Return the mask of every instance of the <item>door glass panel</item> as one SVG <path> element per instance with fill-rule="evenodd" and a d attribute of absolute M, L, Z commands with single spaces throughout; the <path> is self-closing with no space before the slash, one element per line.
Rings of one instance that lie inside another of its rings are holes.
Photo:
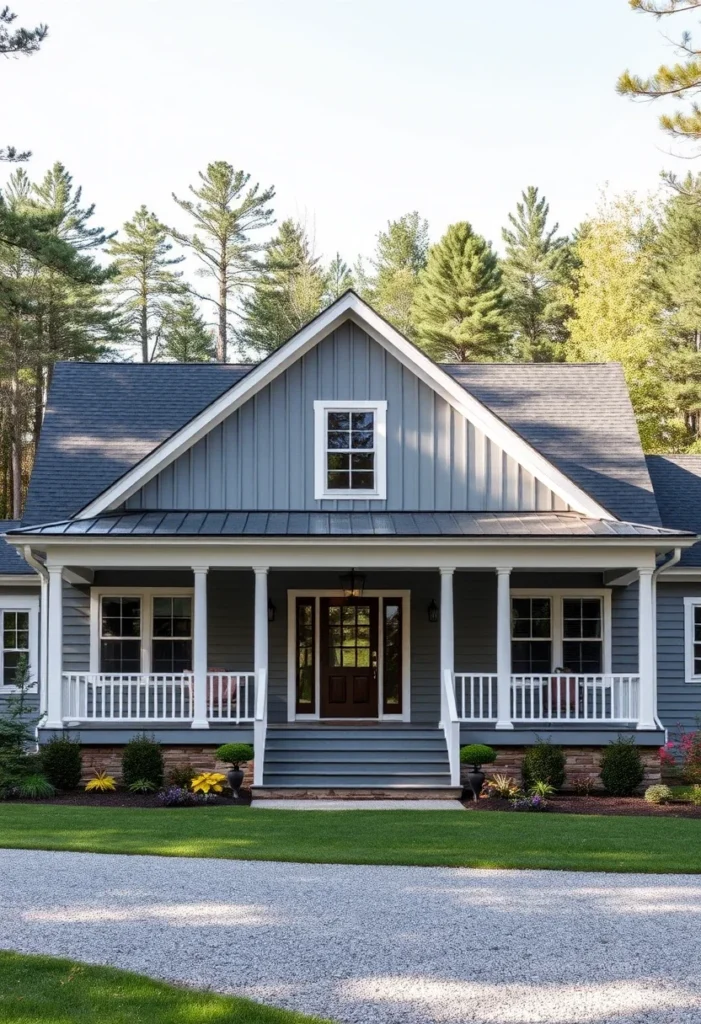
<path fill-rule="evenodd" d="M 314 641 L 315 633 L 315 606 L 314 599 L 297 599 L 297 634 L 296 638 L 297 658 L 297 712 L 304 714 L 310 714 L 314 712 L 315 704 L 315 667 L 314 663 L 315 645 Z"/>
<path fill-rule="evenodd" d="M 383 711 L 388 714 L 400 714 L 402 710 L 402 679 L 401 650 L 402 633 L 401 618 L 401 600 L 384 599 L 384 622 L 383 659 Z"/>

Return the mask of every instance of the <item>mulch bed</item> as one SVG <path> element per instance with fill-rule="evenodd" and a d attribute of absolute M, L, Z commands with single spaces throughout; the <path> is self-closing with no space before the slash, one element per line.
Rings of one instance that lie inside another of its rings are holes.
<path fill-rule="evenodd" d="M 159 808 L 169 810 L 177 810 L 181 808 L 163 808 L 159 802 L 157 794 L 134 794 L 127 792 L 102 793 L 92 792 L 76 791 L 63 793 L 47 799 L 27 801 L 12 801 L 17 802 L 37 804 L 49 804 L 69 806 L 82 806 L 122 808 Z M 250 790 L 241 790 L 239 799 L 235 801 L 230 797 L 215 796 L 213 800 L 202 806 L 208 807 L 217 806 L 248 806 L 251 802 L 251 795 Z"/>
<path fill-rule="evenodd" d="M 548 811 L 567 814 L 680 817 L 687 818 L 701 818 L 701 806 L 675 801 L 665 805 L 655 805 L 647 803 L 642 797 L 614 797 L 601 794 L 592 794 L 588 796 L 581 796 L 570 794 L 559 794 L 548 799 Z M 511 810 L 509 801 L 491 798 L 481 798 L 476 802 L 468 798 L 462 801 L 466 809 L 474 811 L 498 811 Z M 513 812 L 517 813 L 536 813 L 534 812 Z"/>

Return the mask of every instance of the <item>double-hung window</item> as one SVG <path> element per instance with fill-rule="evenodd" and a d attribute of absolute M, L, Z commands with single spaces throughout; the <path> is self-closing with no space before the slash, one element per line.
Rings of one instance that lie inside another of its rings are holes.
<path fill-rule="evenodd" d="M 95 641 L 92 659 L 95 670 L 104 673 L 126 674 L 153 673 L 179 673 L 192 671 L 193 610 L 191 593 L 137 592 L 129 593 L 102 593 L 96 595 Z"/>
<path fill-rule="evenodd" d="M 685 678 L 687 682 L 701 682 L 701 598 L 687 597 L 684 601 L 685 623 Z"/>
<path fill-rule="evenodd" d="M 30 644 L 29 640 L 30 620 L 30 614 L 28 610 L 5 610 L 0 612 L 0 619 L 2 646 L 0 653 L 1 682 L 5 686 L 12 686 L 20 682 L 19 674 L 22 667 L 29 668 Z"/>
<path fill-rule="evenodd" d="M 386 497 L 386 402 L 318 401 L 314 403 L 315 413 L 315 499 L 354 498 L 382 499 Z"/>
<path fill-rule="evenodd" d="M 512 595 L 511 605 L 512 671 L 516 674 L 541 674 L 560 669 L 573 674 L 600 674 L 610 670 L 606 663 L 611 659 L 605 647 L 606 637 L 605 620 L 609 601 L 597 594 L 572 596 L 558 592 L 547 594 Z M 700 614 L 698 632 L 699 637 L 698 666 L 701 679 L 701 618 Z"/>

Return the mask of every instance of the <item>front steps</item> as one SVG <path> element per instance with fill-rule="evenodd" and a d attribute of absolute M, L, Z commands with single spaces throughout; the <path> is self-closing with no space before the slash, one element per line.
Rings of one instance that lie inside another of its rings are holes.
<path fill-rule="evenodd" d="M 439 728 L 398 725 L 292 725 L 286 726 L 268 725 L 266 741 L 263 787 L 256 787 L 254 794 L 257 799 L 290 796 L 374 798 L 435 798 L 439 795 L 454 799 L 459 790 L 451 786 L 448 756 L 444 734 Z"/>

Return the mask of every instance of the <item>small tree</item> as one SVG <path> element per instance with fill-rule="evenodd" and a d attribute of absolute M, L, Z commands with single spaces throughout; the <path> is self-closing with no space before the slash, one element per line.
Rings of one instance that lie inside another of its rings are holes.
<path fill-rule="evenodd" d="M 162 326 L 162 334 L 163 342 L 161 355 L 163 359 L 186 363 L 214 361 L 216 355 L 215 344 L 211 329 L 207 326 L 194 301 L 188 297 L 182 297 L 164 307 Z"/>
<path fill-rule="evenodd" d="M 29 690 L 33 683 L 30 679 L 27 657 L 22 655 L 18 662 L 14 679 L 15 691 L 6 698 L 4 714 L 0 718 L 0 795 L 10 795 L 29 773 L 31 767 L 27 748 L 33 741 L 33 731 L 39 719 L 38 715 L 33 715 L 29 695 Z"/>

